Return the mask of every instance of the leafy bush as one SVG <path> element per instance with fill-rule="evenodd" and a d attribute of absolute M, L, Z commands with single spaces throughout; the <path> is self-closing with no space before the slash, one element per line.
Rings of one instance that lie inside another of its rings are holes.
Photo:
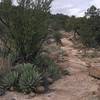
<path fill-rule="evenodd" d="M 16 86 L 17 81 L 18 77 L 18 73 L 14 71 L 10 72 L 5 75 L 3 75 L 5 76 L 1 78 L 1 82 L 0 83 L 1 87 L 3 87 L 7 89 L 9 89 L 14 86 Z"/>
<path fill-rule="evenodd" d="M 35 88 L 40 85 L 41 81 L 41 75 L 35 66 L 34 68 L 33 65 L 29 64 L 25 64 L 23 68 L 21 69 L 22 71 L 22 73 L 19 79 L 19 87 L 22 92 L 27 92 L 28 93 L 32 91 L 34 91 Z"/>

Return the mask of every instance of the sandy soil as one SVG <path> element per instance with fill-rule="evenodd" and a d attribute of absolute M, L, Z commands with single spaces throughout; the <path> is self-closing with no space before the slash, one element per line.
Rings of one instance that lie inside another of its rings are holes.
<path fill-rule="evenodd" d="M 52 91 L 46 94 L 38 95 L 32 98 L 30 98 L 26 95 L 20 94 L 22 93 L 11 92 L 7 92 L 5 96 L 1 97 L 0 96 L 0 100 L 15 100 L 13 99 L 18 100 L 100 100 L 100 99 L 98 99 L 96 94 L 98 89 L 98 85 L 100 82 L 100 80 L 97 80 L 89 76 L 88 71 L 88 67 L 87 67 L 88 65 L 83 60 L 79 58 L 79 50 L 74 48 L 74 44 L 67 38 L 63 38 L 62 41 L 64 45 L 64 46 L 60 48 L 62 49 L 66 52 L 67 56 L 64 56 L 64 60 L 63 62 L 59 62 L 59 66 L 60 64 L 62 68 L 67 69 L 68 69 L 71 75 L 70 76 L 66 76 L 62 77 L 63 78 L 57 81 L 50 87 Z"/>

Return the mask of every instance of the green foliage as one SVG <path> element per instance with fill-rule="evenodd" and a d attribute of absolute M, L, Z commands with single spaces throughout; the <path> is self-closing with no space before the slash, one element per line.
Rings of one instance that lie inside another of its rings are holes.
<path fill-rule="evenodd" d="M 9 0 L 3 0 L 1 4 L 0 2 L 0 26 L 4 27 L 3 30 L 0 27 L 0 38 L 1 38 L 7 42 L 4 42 L 7 48 L 9 48 L 11 52 L 17 52 L 18 54 L 17 60 L 23 60 L 23 62 L 30 60 L 37 55 L 37 54 L 40 50 L 43 43 L 48 34 L 48 14 L 50 10 L 50 5 L 52 1 L 53 0 L 18 0 L 18 6 L 15 6 L 8 2 L 7 1 Z M 4 30 L 5 28 L 5 32 Z"/>
<path fill-rule="evenodd" d="M 42 54 L 38 55 L 36 58 L 33 62 L 35 65 L 39 66 L 40 69 L 42 67 L 42 69 L 44 69 L 47 68 L 50 62 L 53 62 L 53 60 L 49 58 L 48 55 L 45 55 L 45 54 L 42 55 Z M 44 68 L 43 68 L 44 67 Z"/>
<path fill-rule="evenodd" d="M 69 16 L 61 14 L 57 14 L 55 15 L 50 14 L 49 22 L 51 27 L 52 27 L 52 29 L 56 31 L 65 29 L 65 20 L 69 18 Z"/>
<path fill-rule="evenodd" d="M 60 78 L 61 74 L 61 70 L 60 69 L 54 61 L 46 55 L 40 55 L 42 56 L 38 56 L 37 59 L 39 59 L 33 62 L 38 66 L 39 66 L 40 71 L 43 75 L 44 74 L 46 73 L 47 77 L 50 77 L 54 79 L 55 80 Z"/>
<path fill-rule="evenodd" d="M 86 17 L 91 17 L 100 16 L 100 9 L 98 9 L 93 5 L 89 8 L 88 8 L 87 12 L 85 14 Z"/>
<path fill-rule="evenodd" d="M 27 70 L 33 69 L 33 65 L 29 63 L 25 64 L 26 63 L 22 64 L 17 64 L 15 67 L 15 69 L 20 75 Z"/>
<path fill-rule="evenodd" d="M 3 58 L 7 57 L 8 53 L 8 50 L 7 49 L 2 47 L 1 49 L 0 47 L 0 57 L 4 57 Z"/>
<path fill-rule="evenodd" d="M 3 75 L 3 79 L 1 76 L 0 79 L 2 79 L 2 85 L 0 82 L 0 88 L 1 86 L 6 89 L 10 89 L 14 88 L 16 90 L 26 93 L 35 92 L 38 86 L 42 86 L 46 89 L 48 89 L 49 84 L 50 86 L 49 82 L 52 81 L 52 82 L 60 78 L 61 76 L 61 71 L 58 67 L 54 62 L 54 61 L 47 56 L 45 55 L 44 57 L 41 53 L 41 56 L 38 56 L 36 59 L 36 61 L 34 61 L 34 64 L 27 63 L 21 64 L 16 65 L 13 70 L 15 71 L 7 72 L 9 73 Z M 49 80 L 50 79 L 52 80 Z"/>
<path fill-rule="evenodd" d="M 17 53 L 15 52 L 10 52 L 7 56 L 11 64 L 14 64 L 12 63 L 16 60 L 17 56 Z"/>
<path fill-rule="evenodd" d="M 66 24 L 66 30 L 68 31 L 72 31 L 76 34 L 73 35 L 77 34 L 80 35 L 80 39 L 83 44 L 88 47 L 95 47 L 93 48 L 97 47 L 97 46 L 100 42 L 100 10 L 95 7 L 96 6 L 91 6 L 87 11 L 85 14 L 85 16 L 80 18 L 70 17 L 72 18 L 67 19 Z"/>
<path fill-rule="evenodd" d="M 83 22 L 84 23 L 85 18 L 77 18 L 73 16 L 71 17 L 68 19 L 67 19 L 65 23 L 66 31 L 71 32 L 69 31 L 78 32 L 79 28 L 80 30 L 80 26 Z"/>
<path fill-rule="evenodd" d="M 61 41 L 62 35 L 60 32 L 56 32 L 56 30 L 53 34 L 54 38 L 57 43 L 57 44 L 61 44 L 62 45 Z"/>
<path fill-rule="evenodd" d="M 46 89 L 49 86 L 48 81 L 47 79 L 50 78 L 54 80 L 54 81 L 60 78 L 61 74 L 61 70 L 59 68 L 54 62 L 53 60 L 46 56 L 41 55 L 42 56 L 38 56 L 36 59 L 36 61 L 34 61 L 34 64 L 27 63 L 21 64 L 16 65 L 12 71 L 10 71 L 6 74 L 5 72 L 2 76 L 1 78 L 0 76 L 0 87 L 4 88 L 5 89 L 11 89 L 12 87 L 17 90 L 22 92 L 29 93 L 33 91 L 34 92 L 37 87 L 40 86 L 45 86 L 46 83 Z"/>
<path fill-rule="evenodd" d="M 79 31 L 81 39 L 83 43 L 84 44 L 89 47 L 96 47 L 99 42 L 98 43 L 100 36 L 99 38 L 100 30 L 100 26 L 99 28 L 100 24 L 100 18 L 98 17 L 93 17 L 95 18 L 90 18 L 85 20 L 84 23 L 81 23 Z"/>
<path fill-rule="evenodd" d="M 73 17 L 70 17 L 72 18 L 67 19 L 65 23 L 65 27 L 66 31 L 69 31 L 67 32 L 72 31 L 75 29 L 76 25 L 76 20 L 75 19 L 77 18 Z"/>
<path fill-rule="evenodd" d="M 23 70 L 22 68 L 23 72 L 20 77 L 19 80 L 19 86 L 20 90 L 24 92 L 29 93 L 32 91 L 34 91 L 35 88 L 40 85 L 41 81 L 41 75 L 37 69 L 38 68 L 34 67 L 30 64 L 26 64 L 24 68 Z"/>
<path fill-rule="evenodd" d="M 10 72 L 5 75 L 1 78 L 0 85 L 5 88 L 8 89 L 9 89 L 14 86 L 16 86 L 16 85 L 18 78 L 18 73 L 14 71 Z"/>
<path fill-rule="evenodd" d="M 11 71 L 6 74 L 5 74 L 1 77 L 0 78 L 1 79 L 0 82 L 0 87 L 7 89 L 10 89 L 11 87 L 15 87 L 14 88 L 23 92 L 29 93 L 35 90 L 37 86 L 40 86 L 41 84 L 42 76 L 40 75 L 42 75 L 36 67 L 37 66 L 32 66 L 34 65 L 27 63 L 29 64 L 20 64 L 15 67 L 15 71 Z"/>
<path fill-rule="evenodd" d="M 83 17 L 84 21 L 85 22 L 79 22 L 81 23 L 80 26 L 79 32 L 80 34 L 81 39 L 83 43 L 84 44 L 89 47 L 97 47 L 98 43 L 99 45 L 100 36 L 99 38 L 100 30 L 100 15 L 98 10 L 100 9 L 98 9 L 94 6 L 92 6 L 87 10 L 86 15 L 86 17 Z M 90 18 L 85 18 L 88 17 Z"/>
<path fill-rule="evenodd" d="M 60 78 L 61 76 L 61 70 L 54 62 L 50 62 L 48 66 L 47 72 L 49 77 L 50 77 L 54 80 L 56 80 Z"/>

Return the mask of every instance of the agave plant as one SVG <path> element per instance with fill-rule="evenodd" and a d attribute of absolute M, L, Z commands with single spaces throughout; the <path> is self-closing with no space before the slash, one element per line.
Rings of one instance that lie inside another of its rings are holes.
<path fill-rule="evenodd" d="M 12 87 L 16 85 L 18 78 L 18 73 L 14 71 L 13 71 L 11 72 L 10 72 L 3 76 L 0 82 L 0 86 L 6 88 L 6 89 L 10 89 Z"/>
<path fill-rule="evenodd" d="M 30 65 L 23 64 L 19 64 L 15 66 L 15 70 L 19 73 L 20 76 L 24 71 L 25 70 L 27 70 L 27 67 L 28 69 Z"/>
<path fill-rule="evenodd" d="M 25 64 L 26 63 L 22 64 L 19 64 L 15 66 L 15 70 L 21 75 L 22 73 L 28 70 L 33 69 L 34 65 L 29 63 Z"/>
<path fill-rule="evenodd" d="M 22 73 L 20 78 L 19 79 L 19 87 L 22 92 L 24 92 L 28 93 L 32 91 L 38 86 L 40 85 L 41 81 L 42 77 L 41 79 L 41 75 L 35 66 L 34 68 L 33 65 L 29 64 L 24 64 L 24 66 L 23 73 Z"/>

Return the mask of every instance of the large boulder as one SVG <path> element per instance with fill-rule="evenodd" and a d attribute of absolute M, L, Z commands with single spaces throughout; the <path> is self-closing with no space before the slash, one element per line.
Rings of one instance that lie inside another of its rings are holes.
<path fill-rule="evenodd" d="M 100 79 L 100 63 L 95 63 L 91 64 L 91 67 L 89 68 L 89 72 L 90 76 L 92 76 L 96 78 Z"/>

